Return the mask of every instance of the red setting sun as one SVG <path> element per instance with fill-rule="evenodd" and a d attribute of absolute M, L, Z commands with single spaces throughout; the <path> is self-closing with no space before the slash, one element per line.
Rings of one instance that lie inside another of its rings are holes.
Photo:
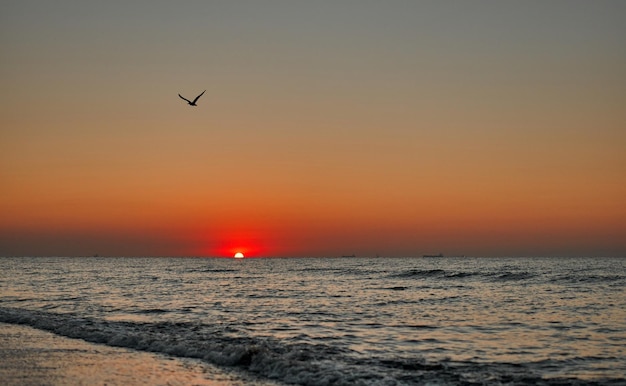
<path fill-rule="evenodd" d="M 265 256 L 269 251 L 274 250 L 268 244 L 268 239 L 271 239 L 271 235 L 266 232 L 251 226 L 245 228 L 228 224 L 221 224 L 220 229 L 210 228 L 204 228 L 201 232 L 201 241 L 204 246 L 202 254 L 207 256 L 245 258 Z"/>

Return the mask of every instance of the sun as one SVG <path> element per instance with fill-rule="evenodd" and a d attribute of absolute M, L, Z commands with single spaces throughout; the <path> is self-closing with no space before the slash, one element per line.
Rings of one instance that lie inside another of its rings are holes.
<path fill-rule="evenodd" d="M 234 258 L 244 258 L 244 254 L 240 252 L 236 252 L 238 253 L 235 253 Z"/>

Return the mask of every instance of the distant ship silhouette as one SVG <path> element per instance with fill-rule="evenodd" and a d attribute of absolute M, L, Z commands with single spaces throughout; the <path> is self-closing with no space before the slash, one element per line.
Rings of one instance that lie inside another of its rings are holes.
<path fill-rule="evenodd" d="M 182 96 L 183 95 L 178 94 L 179 97 L 184 100 L 187 101 L 190 106 L 197 106 L 196 102 L 197 102 L 200 97 L 207 91 L 205 89 L 201 94 L 196 97 L 193 101 L 191 101 Z"/>

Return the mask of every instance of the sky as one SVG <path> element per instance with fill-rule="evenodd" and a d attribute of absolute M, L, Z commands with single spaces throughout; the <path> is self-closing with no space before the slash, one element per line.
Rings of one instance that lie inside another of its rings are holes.
<path fill-rule="evenodd" d="M 231 1 L 0 1 L 0 256 L 230 256 L 239 251 L 248 257 L 279 256 L 419 256 L 432 253 L 473 256 L 626 256 L 626 2 L 617 0 L 440 1 L 364 0 L 314 1 L 267 0 Z M 191 99 L 207 89 L 194 108 L 176 95 Z"/>

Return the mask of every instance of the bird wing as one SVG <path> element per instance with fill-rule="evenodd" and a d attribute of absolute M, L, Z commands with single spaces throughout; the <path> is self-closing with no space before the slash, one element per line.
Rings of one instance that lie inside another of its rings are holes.
<path fill-rule="evenodd" d="M 193 100 L 193 104 L 194 103 L 207 91 L 205 90 Z"/>
<path fill-rule="evenodd" d="M 192 103 L 191 101 L 185 98 L 179 94 L 178 95 L 179 97 L 184 100 L 188 102 L 188 103 Z"/>

